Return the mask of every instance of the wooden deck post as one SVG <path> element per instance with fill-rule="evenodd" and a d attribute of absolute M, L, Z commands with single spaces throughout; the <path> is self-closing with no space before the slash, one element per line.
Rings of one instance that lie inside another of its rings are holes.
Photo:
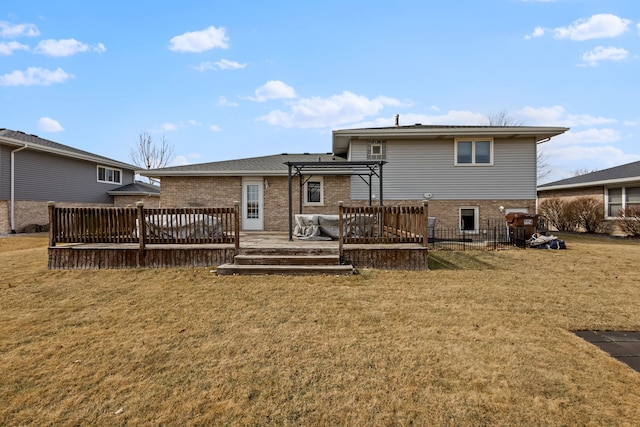
<path fill-rule="evenodd" d="M 140 252 L 144 251 L 145 247 L 146 229 L 146 225 L 143 212 L 144 202 L 139 201 L 136 202 L 138 222 L 138 230 L 139 236 Z"/>
<path fill-rule="evenodd" d="M 423 209 L 423 216 L 424 214 L 423 222 L 425 229 L 424 228 L 423 239 L 423 246 L 426 247 L 428 246 L 429 231 L 428 216 L 428 201 L 422 201 Z"/>
<path fill-rule="evenodd" d="M 343 200 L 338 202 L 339 212 L 339 254 L 340 262 L 344 261 L 343 260 L 343 249 L 344 233 L 344 229 L 343 225 L 344 223 L 343 219 L 344 209 L 344 204 Z"/>
<path fill-rule="evenodd" d="M 55 202 L 50 200 L 47 204 L 48 208 L 49 224 L 49 246 L 54 248 L 55 244 L 55 236 L 57 232 L 56 226 L 57 222 L 55 216 L 54 218 L 55 212 Z"/>
<path fill-rule="evenodd" d="M 239 249 L 240 245 L 240 202 L 238 201 L 234 201 L 234 241 L 236 253 Z"/>

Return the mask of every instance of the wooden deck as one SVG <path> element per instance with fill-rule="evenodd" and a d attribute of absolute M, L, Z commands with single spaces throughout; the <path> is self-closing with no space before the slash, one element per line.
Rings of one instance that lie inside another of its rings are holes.
<path fill-rule="evenodd" d="M 147 244 L 142 250 L 137 243 L 85 243 L 59 244 L 49 247 L 48 269 L 118 269 L 179 267 L 216 267 L 220 265 L 233 263 L 235 256 L 249 253 L 266 255 L 275 254 L 309 254 L 332 253 L 339 254 L 339 241 L 289 240 L 287 233 L 275 232 L 241 232 L 240 237 L 240 244 L 238 249 L 232 244 Z M 418 243 L 387 244 L 343 244 L 341 263 L 350 264 L 355 268 L 370 268 L 394 270 L 427 270 L 427 248 Z"/>

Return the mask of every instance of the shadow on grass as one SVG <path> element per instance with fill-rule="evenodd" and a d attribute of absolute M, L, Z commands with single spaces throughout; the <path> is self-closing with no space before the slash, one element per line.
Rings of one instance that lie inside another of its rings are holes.
<path fill-rule="evenodd" d="M 463 252 L 449 251 L 430 251 L 428 257 L 428 265 L 430 270 L 481 270 L 496 269 L 496 266 L 489 262 L 489 258 L 495 256 L 485 251 L 467 251 Z"/>

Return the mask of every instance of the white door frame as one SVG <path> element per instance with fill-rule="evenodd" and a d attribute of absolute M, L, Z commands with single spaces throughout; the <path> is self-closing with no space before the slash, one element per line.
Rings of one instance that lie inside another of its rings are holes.
<path fill-rule="evenodd" d="M 243 177 L 242 182 L 242 230 L 264 230 L 264 205 L 263 182 L 263 177 Z M 254 206 L 256 202 L 258 206 Z"/>

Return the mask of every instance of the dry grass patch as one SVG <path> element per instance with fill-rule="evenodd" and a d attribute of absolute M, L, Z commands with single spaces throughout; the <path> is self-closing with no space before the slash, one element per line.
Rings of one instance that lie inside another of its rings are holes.
<path fill-rule="evenodd" d="M 640 244 L 607 240 L 570 241 L 566 251 L 518 250 L 477 254 L 477 268 L 472 269 L 468 254 L 440 254 L 449 263 L 463 262 L 465 269 L 422 272 L 365 271 L 354 277 L 217 277 L 205 269 L 78 271 L 46 271 L 46 237 L 0 239 L 0 420 L 0 425 L 527 425 L 640 425 L 640 375 L 572 334 L 572 329 L 609 329 L 640 330 L 639 296 L 636 265 L 640 255 Z"/>

